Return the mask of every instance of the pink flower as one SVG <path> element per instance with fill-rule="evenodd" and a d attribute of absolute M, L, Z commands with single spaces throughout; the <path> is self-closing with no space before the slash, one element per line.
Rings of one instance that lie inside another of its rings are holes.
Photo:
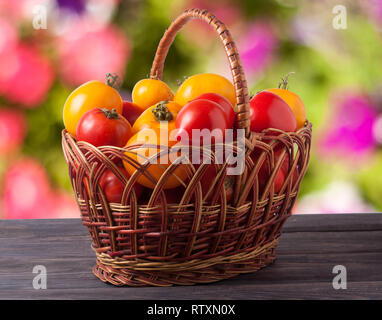
<path fill-rule="evenodd" d="M 19 44 L 11 50 L 7 50 L 0 54 L 0 70 L 7 70 L 0 74 L 0 94 L 10 101 L 20 104 L 25 107 L 30 108 L 36 107 L 45 97 L 53 82 L 54 76 L 52 68 L 48 59 L 44 58 L 35 48 L 25 44 Z"/>
<path fill-rule="evenodd" d="M 12 1 L 4 0 L 0 0 L 0 12 L 2 13 L 10 19 L 14 20 L 18 20 L 23 18 L 24 16 L 24 11 L 23 9 L 25 5 L 26 1 L 27 0 Z"/>
<path fill-rule="evenodd" d="M 110 72 L 115 73 L 122 77 L 124 73 L 127 60 L 130 50 L 126 35 L 114 27 L 110 26 L 99 28 L 93 27 L 87 22 L 80 22 L 68 30 L 64 36 L 58 38 L 58 49 L 60 74 L 66 83 L 75 86 L 79 85 L 90 80 L 105 80 L 105 75 Z"/>
<path fill-rule="evenodd" d="M 246 34 L 244 34 L 239 43 L 239 50 L 244 69 L 246 73 L 249 77 L 254 74 L 263 70 L 268 66 L 273 56 L 275 50 L 278 44 L 278 40 L 272 28 L 266 23 L 259 22 L 251 26 Z"/>
<path fill-rule="evenodd" d="M 3 178 L 2 199 L 4 215 L 4 219 L 48 218 L 52 207 L 52 197 L 48 177 L 43 166 L 35 160 L 31 158 L 25 158 L 12 164 L 5 173 Z"/>
<path fill-rule="evenodd" d="M 372 19 L 369 20 L 371 20 L 375 23 L 378 30 L 381 30 L 382 24 L 382 0 L 372 0 L 368 1 L 359 1 L 359 3 L 367 15 Z"/>
<path fill-rule="evenodd" d="M 20 112 L 15 110 L 5 109 L 0 109 L 0 156 L 11 152 L 15 149 L 21 145 L 24 139 L 26 131 L 26 120 L 24 114 Z"/>
<path fill-rule="evenodd" d="M 378 143 L 382 145 L 382 114 L 379 114 L 375 122 L 374 121 L 373 130 L 373 135 L 375 139 Z"/>
<path fill-rule="evenodd" d="M 10 20 L 16 23 L 21 23 L 24 19 L 27 23 L 31 23 L 31 22 L 35 15 L 34 9 L 38 6 L 45 6 L 48 10 L 53 1 L 49 0 L 20 0 L 14 1 L 4 0 L 0 0 L 0 12 Z"/>
<path fill-rule="evenodd" d="M 337 181 L 333 181 L 323 189 L 318 191 L 313 192 L 302 197 L 297 203 L 293 211 L 294 214 L 308 214 L 323 213 L 327 214 L 332 213 L 371 213 L 377 212 L 375 208 L 366 202 L 364 200 L 358 188 L 354 183 L 342 181 Z"/>
<path fill-rule="evenodd" d="M 74 198 L 74 195 L 61 192 L 57 192 L 54 196 L 55 200 L 55 205 L 52 211 L 52 218 L 80 218 L 80 211 L 78 207 L 77 203 Z"/>
<path fill-rule="evenodd" d="M 3 177 L 2 196 L 2 210 L 4 214 L 3 218 L 8 219 L 28 219 L 51 218 L 67 218 L 80 217 L 80 213 L 74 197 L 61 191 L 52 190 L 45 168 L 38 162 L 31 158 L 24 158 L 14 163 L 8 168 Z"/>
<path fill-rule="evenodd" d="M 349 156 L 360 158 L 368 154 L 375 149 L 377 142 L 373 132 L 374 128 L 374 124 L 377 118 L 377 113 L 376 108 L 364 95 L 360 94 L 349 93 L 342 96 L 336 104 L 333 114 L 331 116 L 331 120 L 319 144 L 319 149 L 322 155 L 333 154 L 341 156 L 345 158 L 349 158 Z"/>
<path fill-rule="evenodd" d="M 2 18 L 0 18 L 0 54 L 6 51 L 6 50 L 10 50 L 14 48 L 17 43 L 18 39 L 17 31 L 14 25 L 13 25 L 8 21 Z"/>
<path fill-rule="evenodd" d="M 221 2 L 206 0 L 191 0 L 185 7 L 184 9 L 195 8 L 199 8 L 206 9 L 213 14 L 219 19 L 227 25 L 225 26 L 231 26 L 235 23 L 241 18 L 241 13 L 238 5 L 225 1 L 219 1 Z M 205 24 L 200 24 L 205 26 L 212 31 L 212 28 Z"/>

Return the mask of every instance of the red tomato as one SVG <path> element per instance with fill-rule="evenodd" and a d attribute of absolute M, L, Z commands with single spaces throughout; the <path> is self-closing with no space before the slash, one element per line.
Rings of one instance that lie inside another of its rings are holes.
<path fill-rule="evenodd" d="M 222 142 L 224 135 L 224 130 L 229 128 L 227 116 L 220 105 L 209 100 L 203 99 L 197 99 L 189 102 L 179 111 L 175 125 L 178 130 L 177 136 L 179 137 L 184 133 L 186 133 L 188 137 L 188 142 L 191 141 L 196 144 L 203 145 L 203 139 L 195 136 L 193 138 L 192 130 L 197 129 L 201 130 L 206 129 L 211 132 L 216 129 L 220 130 L 219 134 L 211 137 L 211 143 Z"/>
<path fill-rule="evenodd" d="M 125 185 L 110 169 L 106 169 L 102 175 L 99 182 L 107 200 L 114 203 L 120 203 L 121 201 Z M 142 192 L 143 187 L 136 182 L 133 187 L 137 198 L 139 198 Z M 130 177 L 124 168 L 119 168 L 120 172 L 124 174 L 128 178 Z"/>
<path fill-rule="evenodd" d="M 129 139 L 132 135 L 132 130 L 131 126 L 127 120 L 113 109 L 113 110 L 95 108 L 86 112 L 81 118 L 77 126 L 76 135 L 78 141 L 85 141 L 90 143 L 97 147 L 107 145 L 111 146 L 124 147 Z"/>
<path fill-rule="evenodd" d="M 290 132 L 296 131 L 297 126 L 296 119 L 292 110 L 284 100 L 275 94 L 267 91 L 262 91 L 253 97 L 250 102 L 250 129 L 254 132 L 260 132 L 265 129 L 272 128 Z"/>
<path fill-rule="evenodd" d="M 224 97 L 223 96 L 216 93 L 206 93 L 199 96 L 195 99 L 194 100 L 204 99 L 212 101 L 217 103 L 222 107 L 228 118 L 228 124 L 229 128 L 233 128 L 235 120 L 235 113 L 232 104 Z"/>
<path fill-rule="evenodd" d="M 129 122 L 131 126 L 133 126 L 137 118 L 141 115 L 142 111 L 142 109 L 136 104 L 132 102 L 127 101 L 123 101 L 123 109 L 122 114 Z"/>

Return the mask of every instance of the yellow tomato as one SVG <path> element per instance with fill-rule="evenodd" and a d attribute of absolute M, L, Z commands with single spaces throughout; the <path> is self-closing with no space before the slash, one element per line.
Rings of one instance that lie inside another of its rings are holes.
<path fill-rule="evenodd" d="M 219 94 L 225 97 L 234 107 L 236 104 L 236 96 L 235 89 L 233 85 L 229 80 L 222 76 L 215 74 L 206 73 L 204 74 L 198 74 L 190 77 L 185 80 L 181 85 L 175 94 L 174 101 L 183 106 L 188 102 L 192 100 L 205 93 L 214 93 Z"/>
<path fill-rule="evenodd" d="M 158 128 L 145 128 L 140 131 L 130 138 L 126 146 L 129 150 L 124 153 L 133 161 L 134 165 L 125 160 L 123 162 L 125 169 L 131 177 L 136 171 L 137 162 L 142 165 L 150 158 L 150 163 L 146 169 L 147 174 L 152 176 L 154 182 L 143 174 L 138 177 L 137 182 L 145 187 L 153 189 L 166 170 L 179 155 L 179 152 L 172 152 L 170 151 L 166 154 L 155 157 L 159 152 L 164 151 L 160 147 L 169 148 L 175 145 L 178 141 L 169 141 L 169 132 L 166 130 Z M 187 165 L 181 164 L 175 170 L 166 180 L 163 187 L 165 189 L 169 189 L 177 187 L 181 185 L 181 183 L 187 179 Z M 156 161 L 151 160 L 156 158 Z"/>
<path fill-rule="evenodd" d="M 139 106 L 142 111 L 143 111 L 161 101 L 173 100 L 174 96 L 171 90 L 166 83 L 160 80 L 156 79 L 143 79 L 136 83 L 132 91 L 132 98 L 133 102 Z"/>
<path fill-rule="evenodd" d="M 70 134 L 75 137 L 77 124 L 84 113 L 95 108 L 105 108 L 110 110 L 115 109 L 118 113 L 122 114 L 123 106 L 123 101 L 117 90 L 101 81 L 93 80 L 83 84 L 72 92 L 66 100 L 63 111 L 63 119 L 65 127 Z"/>
<path fill-rule="evenodd" d="M 293 112 L 295 116 L 297 125 L 297 130 L 303 127 L 304 127 L 306 120 L 306 112 L 304 104 L 298 95 L 286 89 L 278 88 L 274 88 L 270 89 L 265 90 L 271 92 L 281 97 L 288 105 L 289 105 Z"/>
<path fill-rule="evenodd" d="M 141 130 L 145 128 L 159 128 L 166 129 L 170 132 L 175 129 L 175 120 L 178 113 L 182 107 L 178 104 L 172 101 L 161 101 L 155 105 L 145 110 L 138 118 L 134 123 L 133 128 L 133 132 L 136 133 Z"/>

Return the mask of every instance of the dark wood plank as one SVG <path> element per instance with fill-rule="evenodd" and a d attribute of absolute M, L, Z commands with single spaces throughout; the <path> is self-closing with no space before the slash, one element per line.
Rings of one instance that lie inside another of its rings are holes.
<path fill-rule="evenodd" d="M 313 299 L 317 300 L 338 299 L 362 299 L 366 300 L 373 299 L 381 300 L 381 282 L 358 282 L 356 283 L 350 283 L 347 290 L 334 290 L 330 284 L 316 283 L 309 286 L 309 288 L 304 284 L 300 283 L 291 287 L 290 284 L 273 285 L 265 284 L 259 284 L 255 286 L 242 286 L 238 287 L 232 284 L 229 288 L 210 285 L 183 288 L 181 287 L 175 287 L 165 289 L 161 288 L 123 288 L 107 286 L 101 290 L 100 288 L 90 290 L 86 288 L 60 289 L 52 289 L 39 291 L 27 290 L 23 291 L 22 299 L 32 299 L 67 300 L 82 299 L 91 300 L 95 299 L 112 300 L 211 300 L 229 300 L 282 299 Z M 20 295 L 13 290 L 1 290 L 2 295 L 7 298 L 1 299 L 20 299 Z M 199 290 L 203 287 L 202 291 Z"/>
<path fill-rule="evenodd" d="M 277 260 L 273 265 L 256 273 L 243 275 L 213 284 L 188 287 L 156 288 L 118 288 L 101 282 L 90 272 L 95 260 L 87 232 L 78 219 L 46 220 L 18 220 L 0 221 L 0 299 L 197 299 L 328 299 L 346 299 L 350 298 L 363 299 L 382 299 L 382 232 L 379 227 L 380 215 L 326 215 L 292 216 L 288 221 L 277 250 Z M 36 290 L 32 289 L 33 267 L 39 264 L 46 266 L 48 273 L 48 290 Z M 334 290 L 332 286 L 333 277 L 332 270 L 335 265 L 343 265 L 347 268 L 348 278 L 348 290 Z"/>
<path fill-rule="evenodd" d="M 289 284 L 292 288 L 298 284 L 304 284 L 308 287 L 313 286 L 319 283 L 331 284 L 333 277 L 332 270 L 335 265 L 341 264 L 347 268 L 348 278 L 350 283 L 365 282 L 382 282 L 380 268 L 382 261 L 382 254 L 368 253 L 370 254 L 358 254 L 354 258 L 346 254 L 331 254 L 324 257 L 317 255 L 307 257 L 303 255 L 279 255 L 275 263 L 271 266 L 257 273 L 242 275 L 235 278 L 201 287 L 199 294 L 203 295 L 208 286 L 224 286 L 228 289 L 232 286 L 251 286 L 255 289 L 259 285 L 270 285 L 275 286 Z M 48 258 L 43 259 L 29 258 L 28 267 L 23 258 L 14 258 L 9 260 L 12 269 L 0 271 L 1 275 L 0 280 L 1 291 L 7 289 L 33 291 L 32 286 L 33 275 L 32 270 L 33 266 L 39 264 L 46 266 L 48 273 L 48 290 L 57 289 L 104 288 L 108 287 L 93 276 L 90 271 L 95 258 L 58 258 L 54 259 Z M 130 288 L 130 293 L 142 289 Z M 252 294 L 257 295 L 256 290 Z"/>
<path fill-rule="evenodd" d="M 304 232 L 284 233 L 281 237 L 278 252 L 297 254 L 305 254 L 309 255 L 316 254 L 320 254 L 325 255 L 329 253 L 348 253 L 381 252 L 382 246 L 382 231 L 352 231 L 344 232 L 333 231 L 329 232 Z"/>
<path fill-rule="evenodd" d="M 357 214 L 296 214 L 289 217 L 284 227 L 283 232 L 288 232 L 310 231 L 308 232 L 317 231 L 340 231 L 373 230 L 382 230 L 382 214 L 372 214 L 361 213 Z"/>

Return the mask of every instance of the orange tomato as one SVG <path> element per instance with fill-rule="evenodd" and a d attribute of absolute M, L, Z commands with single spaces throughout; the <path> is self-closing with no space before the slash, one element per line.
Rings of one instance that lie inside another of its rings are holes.
<path fill-rule="evenodd" d="M 169 141 L 169 132 L 166 130 L 158 128 L 144 128 L 129 139 L 126 147 L 130 147 L 125 153 L 135 163 L 134 165 L 125 160 L 123 162 L 125 168 L 131 177 L 137 170 L 136 166 L 138 162 L 141 166 L 150 158 L 150 163 L 146 169 L 146 172 L 154 178 L 155 183 L 142 174 L 137 180 L 138 183 L 148 188 L 153 189 L 166 170 L 179 155 L 179 153 L 175 154 L 170 152 L 156 157 L 154 156 L 165 149 L 160 147 L 170 148 L 175 145 L 178 141 Z M 181 185 L 182 181 L 185 181 L 187 177 L 187 165 L 181 164 L 175 170 L 167 179 L 163 187 L 165 189 L 169 189 L 177 187 Z M 156 159 L 155 163 L 152 159 Z"/>
<path fill-rule="evenodd" d="M 173 100 L 174 96 L 171 90 L 166 83 L 158 79 L 143 79 L 136 83 L 132 91 L 132 99 L 134 103 L 138 105 L 141 109 L 143 111 L 161 101 Z"/>
<path fill-rule="evenodd" d="M 64 105 L 63 114 L 63 119 L 65 127 L 70 134 L 75 137 L 76 135 L 76 127 L 83 114 L 92 109 L 97 108 L 105 108 L 110 110 L 115 109 L 120 114 L 122 114 L 123 108 L 123 101 L 117 90 L 110 86 L 98 80 L 93 80 L 83 84 L 72 92 L 67 99 Z"/>
<path fill-rule="evenodd" d="M 279 88 L 273 88 L 265 90 L 275 94 L 282 98 L 289 106 L 292 110 L 295 116 L 297 124 L 297 130 L 305 126 L 306 119 L 306 110 L 303 102 L 299 96 L 293 92 L 287 89 L 288 83 L 288 77 L 292 72 L 282 79 L 282 81 L 279 86 Z"/>
<path fill-rule="evenodd" d="M 306 112 L 304 104 L 298 95 L 286 89 L 276 88 L 274 88 L 265 90 L 273 93 L 277 95 L 285 101 L 289 106 L 292 110 L 295 116 L 297 124 L 297 130 L 303 127 L 304 127 L 306 120 Z"/>
<path fill-rule="evenodd" d="M 178 113 L 182 107 L 178 104 L 172 101 L 162 101 L 145 110 L 138 118 L 134 123 L 132 128 L 134 134 L 141 130 L 145 128 L 159 128 L 166 129 L 170 132 L 175 129 L 175 120 Z"/>
<path fill-rule="evenodd" d="M 222 95 L 224 97 L 234 106 L 236 105 L 236 94 L 235 89 L 233 85 L 229 80 L 222 76 L 215 74 L 207 73 L 194 75 L 188 78 L 181 84 L 174 97 L 174 101 L 183 106 L 192 100 L 203 94 L 208 93 L 214 93 Z"/>

